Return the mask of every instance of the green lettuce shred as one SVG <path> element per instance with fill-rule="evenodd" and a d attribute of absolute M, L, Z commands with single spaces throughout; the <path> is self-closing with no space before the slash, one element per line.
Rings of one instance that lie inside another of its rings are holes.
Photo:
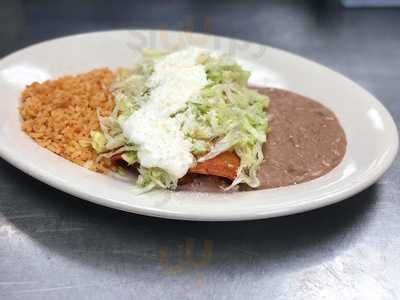
<path fill-rule="evenodd" d="M 144 189 L 145 191 L 150 190 L 154 188 L 171 189 L 175 189 L 177 186 L 177 179 L 169 174 L 165 170 L 158 168 L 147 168 L 139 167 L 139 174 L 140 174 L 136 183 L 139 187 Z"/>
<path fill-rule="evenodd" d="M 92 140 L 91 144 L 97 153 L 101 153 L 105 151 L 106 151 L 106 146 L 107 140 L 105 136 L 102 132 L 96 131 L 91 131 L 90 134 Z"/>
<path fill-rule="evenodd" d="M 137 152 L 135 151 L 129 151 L 122 154 L 121 157 L 128 165 L 128 166 L 132 165 L 138 161 Z"/>
<path fill-rule="evenodd" d="M 232 150 L 239 156 L 241 162 L 237 177 L 230 187 L 232 187 L 242 182 L 256 188 L 260 184 L 256 174 L 263 160 L 262 144 L 266 142 L 266 134 L 268 126 L 266 112 L 269 101 L 267 97 L 247 87 L 247 83 L 250 73 L 242 69 L 240 65 L 225 57 L 209 58 L 205 63 L 208 78 L 211 82 L 202 92 L 200 97 L 189 102 L 188 109 L 184 112 L 185 116 L 181 117 L 184 131 L 191 139 L 196 148 L 193 152 L 203 149 L 197 145 L 202 145 L 209 152 L 198 160 L 204 161 L 212 158 L 225 151 Z"/>
<path fill-rule="evenodd" d="M 227 56 L 215 57 L 210 56 L 205 60 L 204 65 L 205 65 L 208 79 L 214 84 L 218 84 L 237 83 L 240 85 L 247 85 L 247 82 L 250 76 L 250 72 L 243 70 L 241 66 L 234 61 L 234 60 Z"/>

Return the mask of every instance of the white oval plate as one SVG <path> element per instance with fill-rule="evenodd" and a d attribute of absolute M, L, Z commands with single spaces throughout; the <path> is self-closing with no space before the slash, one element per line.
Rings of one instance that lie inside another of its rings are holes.
<path fill-rule="evenodd" d="M 44 42 L 16 52 L 0 61 L 0 156 L 30 175 L 58 189 L 76 196 L 102 205 L 135 213 L 167 218 L 194 220 L 240 220 L 276 217 L 305 211 L 335 203 L 359 192 L 374 183 L 387 169 L 394 159 L 398 148 L 398 133 L 391 116 L 378 100 L 358 85 L 341 75 L 321 65 L 284 51 L 257 44 L 215 36 L 182 32 L 139 30 L 135 31 L 111 31 L 77 35 Z M 138 195 L 132 192 L 131 183 L 89 171 L 70 162 L 37 145 L 20 128 L 21 124 L 18 109 L 21 91 L 27 84 L 65 75 L 88 71 L 94 68 L 107 67 L 129 66 L 140 58 L 140 50 L 145 47 L 168 48 L 187 46 L 194 45 L 230 53 L 253 72 L 249 83 L 284 88 L 318 100 L 336 113 L 346 133 L 348 142 L 347 154 L 341 164 L 328 174 L 315 180 L 297 185 L 267 190 L 225 194 L 159 191 Z"/>

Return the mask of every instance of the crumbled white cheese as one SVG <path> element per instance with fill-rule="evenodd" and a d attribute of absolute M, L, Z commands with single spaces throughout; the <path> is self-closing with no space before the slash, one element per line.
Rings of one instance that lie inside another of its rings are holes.
<path fill-rule="evenodd" d="M 191 152 L 192 144 L 185 137 L 180 128 L 180 122 L 170 116 L 184 109 L 191 98 L 198 96 L 202 88 L 207 85 L 207 78 L 204 66 L 198 63 L 199 58 L 207 50 L 191 47 L 170 54 L 156 63 L 154 68 L 154 72 L 145 84 L 151 88 L 149 99 L 143 106 L 126 120 L 123 125 L 123 131 L 128 140 L 139 146 L 138 155 L 140 164 L 144 167 L 160 167 L 177 178 L 183 177 L 195 160 Z"/>

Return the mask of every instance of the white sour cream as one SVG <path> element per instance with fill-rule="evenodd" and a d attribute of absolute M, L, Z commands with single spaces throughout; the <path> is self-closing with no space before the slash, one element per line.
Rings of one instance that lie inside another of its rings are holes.
<path fill-rule="evenodd" d="M 207 51 L 199 48 L 190 47 L 168 55 L 155 64 L 153 73 L 145 84 L 151 89 L 149 100 L 137 111 L 126 120 L 123 125 L 123 132 L 130 142 L 138 145 L 138 156 L 140 164 L 144 167 L 160 167 L 176 178 L 180 178 L 184 176 L 194 161 L 191 151 L 192 145 L 185 137 L 180 128 L 180 122 L 170 116 L 184 109 L 191 98 L 198 96 L 202 88 L 207 85 L 207 78 L 204 66 L 198 63 L 199 57 Z"/>

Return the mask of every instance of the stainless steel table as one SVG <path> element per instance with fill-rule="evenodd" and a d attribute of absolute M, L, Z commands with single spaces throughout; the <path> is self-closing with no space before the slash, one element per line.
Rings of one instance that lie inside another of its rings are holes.
<path fill-rule="evenodd" d="M 333 206 L 294 216 L 260 221 L 229 223 L 206 223 L 163 220 L 124 213 L 95 205 L 60 192 L 39 182 L 0 160 L 0 299 L 7 299 L 202 299 L 400 299 L 400 164 L 398 160 L 387 174 L 374 186 L 352 198 Z M 392 113 L 398 124 L 400 116 L 400 10 L 344 10 L 334 1 L 189 1 L 167 0 L 141 2 L 135 1 L 85 1 L 75 0 L 57 1 L 1 0 L 0 5 L 0 56 L 5 55 L 24 46 L 47 39 L 75 33 L 98 30 L 128 28 L 163 28 L 201 31 L 259 42 L 298 53 L 343 73 L 362 85 L 378 97 Z"/>

